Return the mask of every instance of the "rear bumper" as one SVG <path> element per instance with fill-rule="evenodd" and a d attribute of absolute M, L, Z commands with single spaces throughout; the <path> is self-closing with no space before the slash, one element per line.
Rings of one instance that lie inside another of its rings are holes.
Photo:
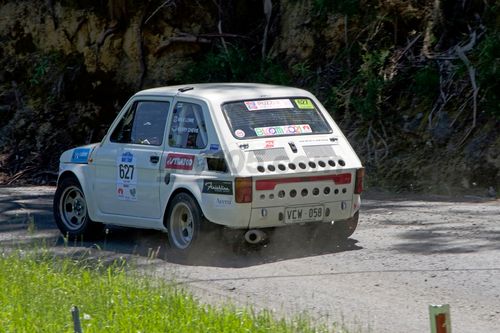
<path fill-rule="evenodd" d="M 286 223 L 286 209 L 297 207 L 302 207 L 317 206 L 317 204 L 312 204 L 308 205 L 281 206 L 275 207 L 266 207 L 254 208 L 251 210 L 251 214 L 249 228 L 255 228 L 278 227 L 292 225 L 296 223 Z M 326 202 L 319 204 L 324 210 L 324 214 L 322 220 L 316 222 L 328 222 L 346 220 L 352 217 L 359 210 L 360 204 L 360 196 L 355 194 L 352 200 L 343 200 L 330 202 Z M 311 223 L 309 222 L 300 222 L 303 223 Z"/>

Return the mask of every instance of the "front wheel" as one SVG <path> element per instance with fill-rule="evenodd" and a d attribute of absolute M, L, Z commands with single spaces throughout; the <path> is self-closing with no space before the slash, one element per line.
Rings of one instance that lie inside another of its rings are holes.
<path fill-rule="evenodd" d="M 178 193 L 171 201 L 167 214 L 167 229 L 169 242 L 171 247 L 178 250 L 186 250 L 191 247 L 199 235 L 203 217 L 202 213 L 195 199 L 191 195 L 184 193 Z"/>
<path fill-rule="evenodd" d="M 62 234 L 70 239 L 76 239 L 80 237 L 87 238 L 94 238 L 102 233 L 104 226 L 100 223 L 95 222 L 91 220 L 88 214 L 87 202 L 79 182 L 74 178 L 65 178 L 59 183 L 54 197 L 53 208 L 55 221 Z"/>

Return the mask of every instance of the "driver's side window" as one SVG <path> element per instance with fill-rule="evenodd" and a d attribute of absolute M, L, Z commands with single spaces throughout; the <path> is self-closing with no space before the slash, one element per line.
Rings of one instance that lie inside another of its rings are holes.
<path fill-rule="evenodd" d="M 139 101 L 134 103 L 126 112 L 112 133 L 110 138 L 111 142 L 122 143 L 127 143 L 160 146 L 162 143 L 170 103 L 165 101 Z"/>

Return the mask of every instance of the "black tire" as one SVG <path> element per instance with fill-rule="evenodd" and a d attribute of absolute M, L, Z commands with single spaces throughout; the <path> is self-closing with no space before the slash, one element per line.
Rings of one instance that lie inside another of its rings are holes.
<path fill-rule="evenodd" d="M 204 222 L 204 218 L 201 209 L 195 199 L 190 195 L 186 193 L 179 193 L 170 202 L 166 217 L 166 224 L 169 242 L 172 249 L 186 251 L 193 248 L 196 241 L 199 238 L 201 227 Z"/>
<path fill-rule="evenodd" d="M 71 240 L 78 239 L 95 239 L 102 236 L 104 228 L 103 224 L 91 220 L 88 214 L 87 203 L 81 186 L 77 179 L 69 177 L 61 180 L 58 185 L 55 194 L 53 204 L 53 210 L 55 221 L 63 236 Z"/>
<path fill-rule="evenodd" d="M 356 212 L 354 216 L 351 218 L 346 220 L 336 221 L 334 222 L 333 226 L 334 234 L 340 239 L 348 239 L 355 231 L 357 227 L 359 219 L 359 212 Z"/>

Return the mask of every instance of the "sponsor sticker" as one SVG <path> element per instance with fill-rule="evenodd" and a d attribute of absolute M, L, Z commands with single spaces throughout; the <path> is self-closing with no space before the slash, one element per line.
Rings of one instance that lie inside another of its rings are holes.
<path fill-rule="evenodd" d="M 317 138 L 315 139 L 303 139 L 298 141 L 302 143 L 321 142 L 327 142 L 331 141 L 327 138 Z"/>
<path fill-rule="evenodd" d="M 203 184 L 203 188 L 202 192 L 205 193 L 213 194 L 217 194 L 232 195 L 233 193 L 233 182 L 231 181 L 209 180 L 204 180 Z"/>
<path fill-rule="evenodd" d="M 245 135 L 246 135 L 244 131 L 240 129 L 238 129 L 234 132 L 236 137 L 241 138 L 245 137 Z"/>
<path fill-rule="evenodd" d="M 294 101 L 299 109 L 314 109 L 314 106 L 311 100 L 309 99 L 294 99 Z"/>
<path fill-rule="evenodd" d="M 265 142 L 265 148 L 274 148 L 274 140 L 268 140 L 266 141 Z"/>
<path fill-rule="evenodd" d="M 248 111 L 276 109 L 288 108 L 292 108 L 294 107 L 292 103 L 289 99 L 274 99 L 270 100 L 266 100 L 248 101 L 243 102 L 246 106 Z"/>
<path fill-rule="evenodd" d="M 136 161 L 135 157 L 132 152 L 128 151 L 122 153 L 122 155 L 118 157 L 117 162 L 117 173 L 116 190 L 116 194 L 119 200 L 133 201 L 137 201 L 137 178 Z"/>
<path fill-rule="evenodd" d="M 217 197 L 216 199 L 215 197 L 214 207 L 217 208 L 221 208 L 225 209 L 226 208 L 230 208 L 232 204 L 232 197 L 227 197 L 223 198 Z"/>
<path fill-rule="evenodd" d="M 118 184 L 117 187 L 117 195 L 119 200 L 132 201 L 137 201 L 137 189 L 135 184 Z"/>
<path fill-rule="evenodd" d="M 88 158 L 90 153 L 90 149 L 88 148 L 77 148 L 73 150 L 73 152 L 71 160 L 72 163 L 86 163 L 88 162 Z"/>
<path fill-rule="evenodd" d="M 182 117 L 175 115 L 173 118 L 173 122 L 191 123 L 194 124 L 195 120 L 194 118 L 188 117 Z"/>
<path fill-rule="evenodd" d="M 131 163 L 133 160 L 133 154 L 130 152 L 124 152 L 121 157 L 121 162 L 127 163 Z"/>
<path fill-rule="evenodd" d="M 170 153 L 167 155 L 165 168 L 171 169 L 186 170 L 192 170 L 193 168 L 195 156 L 194 155 L 180 154 L 174 153 Z"/>
<path fill-rule="evenodd" d="M 312 133 L 311 127 L 307 124 L 302 124 L 298 125 L 289 125 L 281 126 L 265 127 L 255 128 L 255 132 L 257 136 L 266 136 L 287 135 L 291 135 L 305 133 Z"/>
<path fill-rule="evenodd" d="M 183 133 L 199 133 L 199 129 L 198 128 L 182 127 L 184 126 L 174 127 L 176 126 L 172 127 L 172 132 Z"/>
<path fill-rule="evenodd" d="M 212 151 L 216 151 L 220 150 L 220 145 L 218 144 L 210 144 L 210 146 L 209 150 Z"/>

